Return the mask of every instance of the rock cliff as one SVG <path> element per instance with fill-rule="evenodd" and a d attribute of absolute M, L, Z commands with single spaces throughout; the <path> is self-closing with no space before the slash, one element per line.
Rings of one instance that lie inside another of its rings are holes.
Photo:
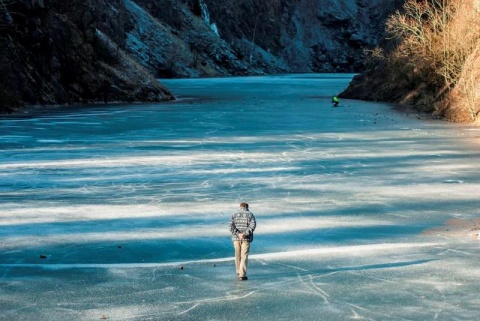
<path fill-rule="evenodd" d="M 53 0 L 49 1 L 33 0 L 31 1 L 14 1 L 4 4 L 2 15 L 0 45 L 1 56 L 0 70 L 2 74 L 0 104 L 2 111 L 12 111 L 24 104 L 51 104 L 84 103 L 115 101 L 158 101 L 171 99 L 172 95 L 144 68 L 125 52 L 125 41 L 122 31 L 132 26 L 126 11 L 115 11 L 113 5 L 122 6 L 121 1 L 111 1 L 107 2 L 88 0 Z"/>
<path fill-rule="evenodd" d="M 211 13 L 211 19 L 217 23 L 220 35 L 238 52 L 242 52 L 244 56 L 255 61 L 262 56 L 265 51 L 283 60 L 291 72 L 358 72 L 364 69 L 364 49 L 376 47 L 381 40 L 385 29 L 384 24 L 389 15 L 402 4 L 404 0 L 352 0 L 348 1 L 328 0 L 267 0 L 263 1 L 245 0 L 205 0 Z"/>
<path fill-rule="evenodd" d="M 359 0 L 340 1 L 322 0 L 12 0 L 0 0 L 0 112 L 11 112 L 26 104 L 63 104 L 120 101 L 159 101 L 173 99 L 172 94 L 155 78 L 248 75 L 299 72 L 358 72 L 363 70 L 364 49 L 376 46 L 382 37 L 386 18 L 403 1 Z"/>

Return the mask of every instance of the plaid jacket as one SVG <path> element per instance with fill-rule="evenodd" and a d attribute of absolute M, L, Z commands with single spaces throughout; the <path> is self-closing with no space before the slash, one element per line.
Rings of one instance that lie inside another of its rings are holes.
<path fill-rule="evenodd" d="M 256 227 L 256 221 L 254 215 L 249 211 L 244 209 L 240 209 L 239 211 L 231 216 L 229 224 L 229 229 L 232 235 L 232 241 L 239 241 L 238 233 L 243 233 L 248 237 L 244 240 L 251 242 L 253 241 L 253 233 Z"/>

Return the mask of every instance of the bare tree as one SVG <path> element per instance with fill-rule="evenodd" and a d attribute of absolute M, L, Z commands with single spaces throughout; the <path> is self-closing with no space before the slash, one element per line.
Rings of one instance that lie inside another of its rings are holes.
<path fill-rule="evenodd" d="M 443 88 L 439 93 L 439 97 L 448 93 L 458 85 L 460 77 L 466 76 L 463 72 L 467 60 L 472 54 L 480 43 L 480 13 L 473 9 L 472 0 L 425 0 L 421 1 L 409 0 L 404 5 L 402 12 L 398 11 L 387 21 L 387 31 L 394 37 L 400 39 L 400 43 L 392 56 L 410 65 L 413 70 L 424 75 L 426 79 L 438 77 L 442 80 Z M 459 89 L 467 100 L 473 100 L 475 89 L 472 82 L 466 80 Z M 477 115 L 476 111 L 472 109 L 471 113 Z"/>

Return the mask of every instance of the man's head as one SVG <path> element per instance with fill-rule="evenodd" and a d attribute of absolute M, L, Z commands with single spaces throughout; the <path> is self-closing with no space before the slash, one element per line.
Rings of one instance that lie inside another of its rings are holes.
<path fill-rule="evenodd" d="M 247 210 L 248 210 L 248 204 L 246 203 L 241 203 L 240 206 L 240 208 Z"/>

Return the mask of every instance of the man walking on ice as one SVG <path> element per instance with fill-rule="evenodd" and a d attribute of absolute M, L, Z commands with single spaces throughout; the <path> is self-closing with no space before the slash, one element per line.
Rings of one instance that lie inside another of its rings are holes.
<path fill-rule="evenodd" d="M 231 233 L 235 251 L 235 264 L 238 280 L 244 281 L 248 279 L 247 275 L 248 257 L 251 243 L 253 240 L 253 233 L 256 227 L 256 221 L 254 215 L 249 211 L 249 207 L 247 203 L 241 203 L 239 211 L 230 217 L 229 228 Z"/>

